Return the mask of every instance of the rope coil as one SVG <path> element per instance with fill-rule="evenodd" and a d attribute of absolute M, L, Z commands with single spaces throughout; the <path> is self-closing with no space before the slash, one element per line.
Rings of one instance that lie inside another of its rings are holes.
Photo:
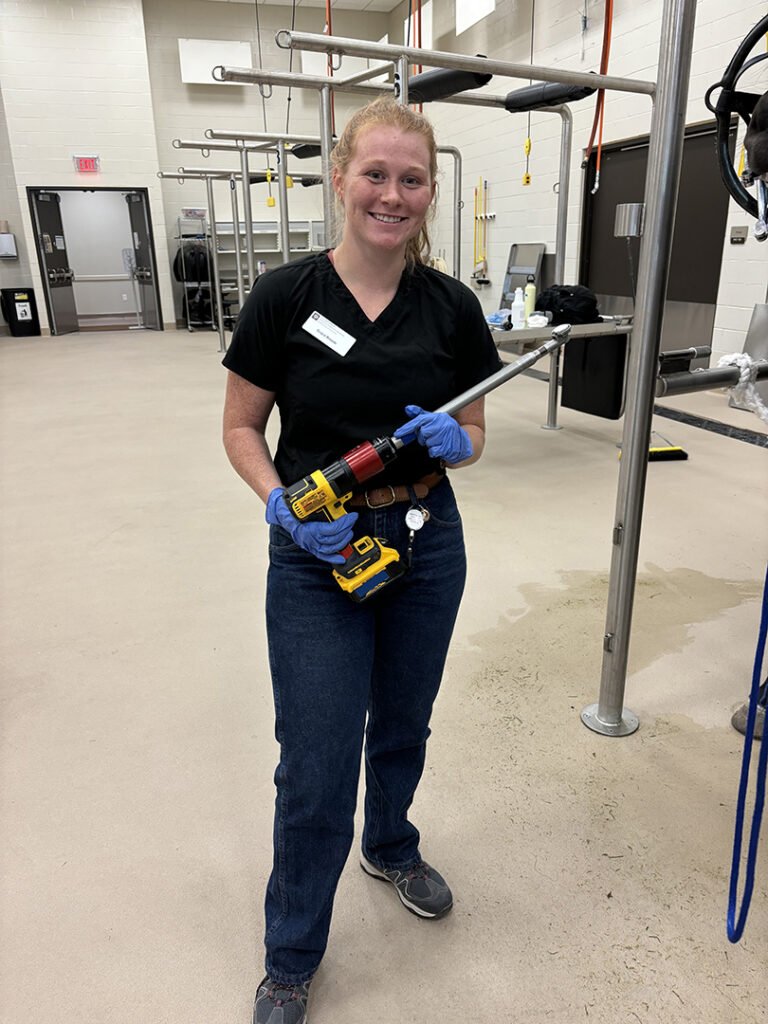
<path fill-rule="evenodd" d="M 731 388 L 733 398 L 739 403 L 744 405 L 761 418 L 764 422 L 768 423 L 768 408 L 763 402 L 755 386 L 757 377 L 757 364 L 748 353 L 733 353 L 721 357 L 718 363 L 718 367 L 729 366 L 735 366 L 739 368 L 740 374 L 739 382 Z"/>

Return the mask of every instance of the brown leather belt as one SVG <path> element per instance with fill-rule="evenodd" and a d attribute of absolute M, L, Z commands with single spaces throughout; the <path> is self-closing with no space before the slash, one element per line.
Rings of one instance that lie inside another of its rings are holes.
<path fill-rule="evenodd" d="M 410 501 L 409 486 L 401 484 L 395 485 L 386 485 L 368 490 L 352 497 L 346 504 L 350 507 L 367 507 L 371 509 L 386 507 L 395 503 Z M 437 486 L 444 478 L 444 473 L 435 472 L 424 477 L 410 486 L 417 499 L 421 500 L 426 497 L 430 490 Z"/>

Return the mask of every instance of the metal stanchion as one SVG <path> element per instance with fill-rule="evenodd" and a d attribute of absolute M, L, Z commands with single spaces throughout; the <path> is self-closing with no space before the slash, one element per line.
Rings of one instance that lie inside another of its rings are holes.
<path fill-rule="evenodd" d="M 567 106 L 561 106 L 550 110 L 559 112 L 562 119 L 560 161 L 556 231 L 555 281 L 560 284 L 564 283 L 565 271 L 565 254 L 571 149 L 572 127 L 572 116 Z M 543 429 L 556 430 L 562 429 L 557 423 L 558 399 L 560 364 L 560 349 L 556 349 L 550 356 L 547 422 L 542 425 Z"/>
<path fill-rule="evenodd" d="M 253 228 L 251 202 L 248 151 L 244 147 L 241 151 L 241 165 L 245 235 L 245 244 L 248 280 L 248 290 L 252 289 L 255 278 Z"/>
<path fill-rule="evenodd" d="M 652 119 L 645 195 L 646 229 L 641 246 L 638 279 L 637 307 L 628 378 L 629 383 L 620 466 L 599 702 L 583 709 L 581 718 L 590 729 L 611 737 L 631 734 L 638 726 L 637 717 L 623 705 L 643 506 L 654 393 L 663 314 L 682 157 L 684 123 L 690 71 L 696 0 L 666 0 L 662 23 L 658 91 Z"/>
<path fill-rule="evenodd" d="M 214 197 L 213 192 L 213 177 L 207 177 L 206 182 L 209 212 L 209 217 L 211 236 L 211 251 L 212 257 L 213 279 L 211 290 L 211 299 L 216 311 L 220 343 L 219 352 L 227 352 L 225 334 L 218 254 L 218 238 L 216 230 Z"/>
<path fill-rule="evenodd" d="M 288 209 L 286 156 L 285 143 L 279 139 L 277 143 L 278 177 L 278 190 L 280 213 L 280 234 L 283 259 L 285 263 L 290 262 L 290 229 Z"/>
<path fill-rule="evenodd" d="M 461 235 L 461 211 L 463 207 L 463 202 L 461 198 L 462 180 L 462 157 L 460 152 L 456 147 L 448 146 L 439 146 L 437 152 L 451 155 L 454 160 L 454 213 L 453 236 L 453 277 L 460 281 L 460 257 Z"/>
<path fill-rule="evenodd" d="M 323 243 L 327 247 L 331 247 L 335 241 L 335 195 L 332 182 L 332 169 L 330 157 L 333 141 L 331 106 L 331 88 L 327 85 L 319 90 L 320 114 L 321 161 L 323 205 L 325 238 Z"/>
<path fill-rule="evenodd" d="M 239 220 L 236 179 L 235 175 L 231 175 L 229 179 L 233 224 L 233 231 L 236 265 L 236 275 L 239 307 L 242 309 L 245 297 L 244 293 L 242 267 L 242 248 L 240 239 Z"/>

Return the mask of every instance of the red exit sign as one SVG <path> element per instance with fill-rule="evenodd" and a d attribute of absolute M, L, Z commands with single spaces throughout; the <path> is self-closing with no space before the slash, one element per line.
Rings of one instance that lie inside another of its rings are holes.
<path fill-rule="evenodd" d="M 74 155 L 73 158 L 76 171 L 83 173 L 95 173 L 99 171 L 99 155 Z"/>

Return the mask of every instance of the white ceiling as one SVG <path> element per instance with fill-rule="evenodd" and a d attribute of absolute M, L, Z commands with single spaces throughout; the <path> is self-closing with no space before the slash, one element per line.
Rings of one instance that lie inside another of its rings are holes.
<path fill-rule="evenodd" d="M 396 8 L 403 0 L 331 0 L 331 8 L 336 9 L 343 9 L 364 12 L 370 12 L 387 13 Z M 307 7 L 326 8 L 325 0 L 296 0 L 297 7 Z M 258 0 L 263 5 L 266 1 L 270 5 L 292 7 L 294 0 Z M 213 0 L 213 2 L 245 3 L 253 6 L 255 0 Z"/>

